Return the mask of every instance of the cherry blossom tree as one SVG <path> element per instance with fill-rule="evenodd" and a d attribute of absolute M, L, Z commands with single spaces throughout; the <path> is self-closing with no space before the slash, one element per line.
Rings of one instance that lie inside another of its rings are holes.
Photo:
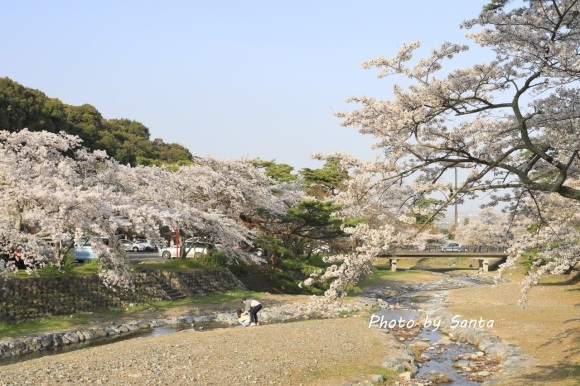
<path fill-rule="evenodd" d="M 250 243 L 257 231 L 244 225 L 243 218 L 252 216 L 261 211 L 272 213 L 281 213 L 302 198 L 303 194 L 291 183 L 278 183 L 268 177 L 251 163 L 240 160 L 220 160 L 210 157 L 196 158 L 193 165 L 180 167 L 176 171 L 158 167 L 144 167 L 132 168 L 129 174 L 133 173 L 134 187 L 131 193 L 136 201 L 148 206 L 152 217 L 156 223 L 179 230 L 180 237 L 194 237 L 220 244 L 222 249 L 230 256 L 237 256 L 252 263 L 257 257 L 237 248 L 241 242 Z M 183 247 L 180 256 L 186 256 L 187 252 Z"/>
<path fill-rule="evenodd" d="M 522 257 L 532 259 L 532 265 L 522 283 L 522 297 L 521 301 L 525 301 L 527 294 L 533 285 L 538 283 L 543 274 L 568 274 L 580 263 L 580 202 L 568 199 L 556 194 L 537 193 L 523 196 L 518 200 L 511 202 L 507 212 L 511 219 L 509 226 L 509 230 L 513 237 L 510 250 L 512 254 L 500 269 L 502 273 L 508 269 L 513 268 Z M 575 181 L 570 183 L 574 188 L 580 188 L 580 181 Z"/>
<path fill-rule="evenodd" d="M 78 137 L 62 134 L 54 134 L 46 132 L 30 132 L 25 129 L 16 133 L 0 132 L 0 193 L 1 199 L 0 213 L 4 220 L 0 224 L 0 235 L 3 253 L 10 256 L 15 252 L 29 271 L 46 263 L 49 257 L 54 265 L 61 266 L 63 258 L 75 241 L 80 244 L 83 237 L 95 241 L 98 236 L 115 234 L 117 229 L 128 224 L 121 214 L 123 206 L 127 204 L 128 198 L 120 194 L 117 163 L 107 157 L 104 152 L 91 152 L 82 146 Z M 126 265 L 110 258 L 106 249 L 97 243 L 96 247 L 103 256 L 100 262 L 102 266 L 101 274 L 107 283 L 123 286 L 130 286 Z M 42 238 L 48 236 L 52 239 L 53 256 L 47 251 L 48 245 Z M 14 264 L 7 264 L 2 268 L 10 270 L 15 268 Z M 111 273 L 111 266 L 116 273 Z"/>
<path fill-rule="evenodd" d="M 480 246 L 503 246 L 508 245 L 513 238 L 512 234 L 514 230 L 510 228 L 510 223 L 509 218 L 506 213 L 496 211 L 492 208 L 485 208 L 479 212 L 476 219 L 469 219 L 468 223 L 460 225 L 454 231 L 455 239 L 465 245 Z"/>
<path fill-rule="evenodd" d="M 427 231 L 419 233 L 416 221 L 414 201 L 409 198 L 414 196 L 412 187 L 405 185 L 394 185 L 387 181 L 378 177 L 380 173 L 379 163 L 369 162 L 362 162 L 346 154 L 334 153 L 332 154 L 314 154 L 315 158 L 334 160 L 344 171 L 349 170 L 350 179 L 343 181 L 344 188 L 330 199 L 342 208 L 335 215 L 343 220 L 343 231 L 350 237 L 350 249 L 343 253 L 325 257 L 325 261 L 331 265 L 326 271 L 315 273 L 303 283 L 309 285 L 323 281 L 331 281 L 324 298 L 316 299 L 313 305 L 317 308 L 324 308 L 333 302 L 342 299 L 350 286 L 357 284 L 362 276 L 372 273 L 372 264 L 377 258 L 391 254 L 398 249 L 413 246 L 423 249 L 428 242 L 443 239 L 443 235 L 436 235 Z"/>
<path fill-rule="evenodd" d="M 518 257 L 527 249 L 541 247 L 553 259 L 536 273 L 562 272 L 578 263 L 577 240 L 563 236 L 564 229 L 550 221 L 555 196 L 561 197 L 576 209 L 580 200 L 580 190 L 577 185 L 580 175 L 580 138 L 578 127 L 580 120 L 580 88 L 580 0 L 533 0 L 527 8 L 508 11 L 505 7 L 483 12 L 477 18 L 464 22 L 462 27 L 469 30 L 480 29 L 466 35 L 484 49 L 488 49 L 496 55 L 490 62 L 454 69 L 454 58 L 467 52 L 468 46 L 445 42 L 427 57 L 413 62 L 413 54 L 420 46 L 419 42 L 403 45 L 394 58 L 382 57 L 362 63 L 365 69 L 376 68 L 380 79 L 403 77 L 404 84 L 392 83 L 393 97 L 387 101 L 365 96 L 351 97 L 348 101 L 359 105 L 355 111 L 337 113 L 343 125 L 358 128 L 359 132 L 377 138 L 373 148 L 380 150 L 378 159 L 364 170 L 370 186 L 411 186 L 410 197 L 428 197 L 436 192 L 448 192 L 434 216 L 451 203 L 478 198 L 484 193 L 491 198 L 491 206 L 504 202 L 513 230 L 518 223 L 541 224 L 532 228 L 519 226 L 517 241 L 512 242 L 512 257 L 505 266 L 513 266 Z M 467 172 L 465 180 L 456 188 L 445 179 L 458 167 Z M 374 235 L 370 230 L 359 236 L 366 243 L 373 245 Z M 337 267 L 336 276 L 352 277 L 351 272 L 341 272 Z M 569 234 L 575 234 L 575 230 L 568 228 Z M 556 244 L 563 250 L 557 253 Z"/>
<path fill-rule="evenodd" d="M 343 125 L 359 127 L 361 133 L 373 135 L 378 141 L 375 146 L 383 151 L 389 179 L 403 181 L 411 176 L 427 188 L 431 183 L 440 181 L 445 172 L 456 167 L 463 167 L 470 171 L 469 176 L 455 195 L 473 195 L 477 192 L 501 189 L 520 189 L 555 193 L 574 200 L 580 200 L 580 191 L 569 184 L 578 171 L 578 151 L 580 144 L 577 127 L 579 118 L 578 99 L 580 23 L 577 16 L 579 5 L 578 0 L 534 1 L 534 7 L 520 13 L 484 12 L 479 18 L 463 23 L 464 28 L 483 27 L 482 31 L 467 35 L 480 45 L 494 50 L 497 56 L 492 62 L 452 71 L 439 78 L 445 61 L 468 50 L 468 46 L 445 43 L 427 58 L 420 60 L 412 67 L 407 65 L 420 44 L 416 42 L 402 47 L 395 58 L 380 58 L 363 63 L 364 68 L 380 68 L 379 78 L 401 74 L 412 82 L 407 91 L 400 85 L 393 85 L 394 100 L 385 101 L 366 97 L 352 97 L 349 101 L 361 104 L 361 109 L 348 113 L 338 113 Z"/>
<path fill-rule="evenodd" d="M 114 288 L 132 289 L 131 270 L 123 250 L 118 241 L 118 235 L 127 232 L 142 234 L 158 245 L 162 246 L 161 230 L 163 226 L 177 227 L 189 236 L 208 236 L 215 242 L 221 243 L 225 251 L 251 262 L 253 256 L 235 248 L 241 241 L 249 242 L 254 233 L 239 220 L 242 215 L 262 210 L 280 214 L 302 198 L 302 194 L 288 184 L 275 182 L 249 163 L 241 161 L 221 161 L 209 158 L 199 158 L 194 165 L 181 167 L 175 170 L 165 167 L 134 167 L 121 165 L 103 152 L 92 152 L 83 147 L 79 138 L 62 133 L 32 132 L 25 129 L 16 133 L 0 132 L 0 255 L 18 258 L 30 272 L 47 263 L 60 267 L 66 254 L 75 244 L 80 245 L 88 239 L 99 256 L 99 274 L 105 283 Z M 6 272 L 17 268 L 12 259 L 1 259 L 0 271 Z M 44 237 L 50 237 L 53 248 L 52 254 Z M 109 240 L 108 246 L 101 242 L 104 236 Z"/>

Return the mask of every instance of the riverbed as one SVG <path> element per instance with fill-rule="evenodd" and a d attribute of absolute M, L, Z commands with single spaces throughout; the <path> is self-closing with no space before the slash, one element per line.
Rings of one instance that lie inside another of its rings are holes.
<path fill-rule="evenodd" d="M 444 306 L 444 297 L 440 296 L 446 290 L 468 286 L 475 286 L 488 284 L 468 277 L 452 278 L 438 273 L 438 280 L 425 283 L 400 285 L 395 288 L 385 287 L 375 289 L 371 292 L 364 293 L 350 301 L 351 310 L 361 309 L 361 304 L 374 303 L 382 308 L 373 315 L 390 321 L 395 320 L 399 322 L 397 328 L 391 327 L 388 322 L 383 326 L 397 341 L 411 348 L 416 357 L 414 364 L 415 368 L 399 368 L 399 370 L 410 370 L 415 380 L 426 382 L 438 379 L 446 379 L 462 385 L 476 385 L 493 375 L 493 371 L 498 369 L 487 355 L 469 342 L 453 340 L 452 334 L 443 332 L 443 328 L 423 327 L 427 308 L 431 309 Z M 37 352 L 23 356 L 6 359 L 0 363 L 6 365 L 40 358 L 44 356 L 66 353 L 73 350 L 115 344 L 121 341 L 136 339 L 142 340 L 182 332 L 201 332 L 234 327 L 242 328 L 236 322 L 232 314 L 216 314 L 182 318 L 191 322 L 162 326 L 150 329 L 143 329 L 126 335 L 75 344 Z M 262 321 L 266 324 L 281 323 L 285 321 L 311 319 L 310 315 L 297 305 L 286 305 L 279 310 L 274 309 L 262 313 Z M 414 332 L 409 333 L 408 322 L 415 321 Z M 399 325 L 405 320 L 403 328 Z"/>

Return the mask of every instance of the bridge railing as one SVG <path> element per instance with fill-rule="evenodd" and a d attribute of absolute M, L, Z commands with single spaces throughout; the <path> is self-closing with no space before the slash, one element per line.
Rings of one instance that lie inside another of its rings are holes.
<path fill-rule="evenodd" d="M 484 253 L 505 253 L 508 247 L 495 245 L 490 246 L 480 245 L 462 245 L 459 252 Z M 410 246 L 402 248 L 398 248 L 397 250 L 411 252 L 441 252 L 443 246 L 439 245 L 429 245 L 424 248 L 420 249 L 414 246 Z"/>

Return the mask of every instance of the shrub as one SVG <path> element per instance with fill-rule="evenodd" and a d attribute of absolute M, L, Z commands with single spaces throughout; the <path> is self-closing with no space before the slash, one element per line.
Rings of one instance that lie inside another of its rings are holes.
<path fill-rule="evenodd" d="M 227 267 L 229 264 L 228 257 L 223 253 L 216 253 L 208 255 L 202 255 L 199 257 L 197 259 L 200 264 L 207 267 Z"/>

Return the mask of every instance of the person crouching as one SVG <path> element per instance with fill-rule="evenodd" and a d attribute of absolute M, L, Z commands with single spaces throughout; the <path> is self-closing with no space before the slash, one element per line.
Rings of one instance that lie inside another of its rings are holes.
<path fill-rule="evenodd" d="M 241 301 L 245 304 L 245 311 L 247 311 L 250 315 L 250 324 L 254 323 L 252 324 L 255 326 L 259 325 L 257 312 L 258 313 L 262 308 L 262 304 L 256 300 L 243 297 Z"/>

